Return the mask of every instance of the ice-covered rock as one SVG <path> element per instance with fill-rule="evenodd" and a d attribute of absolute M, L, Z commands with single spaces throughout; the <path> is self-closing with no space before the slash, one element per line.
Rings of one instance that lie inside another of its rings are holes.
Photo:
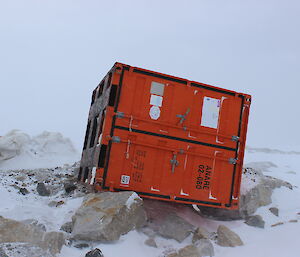
<path fill-rule="evenodd" d="M 21 154 L 22 150 L 23 150 L 24 146 L 30 142 L 30 136 L 18 130 L 12 130 L 4 136 L 0 138 L 0 162 L 3 161 L 11 159 L 20 154 Z"/>
<path fill-rule="evenodd" d="M 72 218 L 73 223 L 72 238 L 76 240 L 95 241 L 101 241 L 105 242 L 118 240 L 121 235 L 125 234 L 134 229 L 144 226 L 146 221 L 146 215 L 143 206 L 143 201 L 135 192 L 128 191 L 124 192 L 106 192 L 87 195 L 81 206 L 76 212 Z"/>
<path fill-rule="evenodd" d="M 46 168 L 58 166 L 67 163 L 72 163 L 78 160 L 80 157 L 69 138 L 64 138 L 62 134 L 54 132 L 44 132 L 37 136 L 31 137 L 29 135 L 18 130 L 13 130 L 0 138 L 0 169 L 15 169 L 38 168 Z"/>

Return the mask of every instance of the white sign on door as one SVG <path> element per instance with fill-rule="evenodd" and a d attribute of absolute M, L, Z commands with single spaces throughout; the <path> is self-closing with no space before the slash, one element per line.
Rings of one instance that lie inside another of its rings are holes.
<path fill-rule="evenodd" d="M 209 97 L 204 97 L 203 102 L 202 113 L 201 122 L 201 126 L 217 129 L 218 125 L 219 116 L 220 110 L 220 99 L 217 99 Z"/>

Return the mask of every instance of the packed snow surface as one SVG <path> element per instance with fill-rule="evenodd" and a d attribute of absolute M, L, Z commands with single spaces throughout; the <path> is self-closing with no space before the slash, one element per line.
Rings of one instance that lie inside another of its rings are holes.
<path fill-rule="evenodd" d="M 80 156 L 69 139 L 62 136 L 62 134 L 53 132 L 44 132 L 37 136 L 31 137 L 27 134 L 18 130 L 13 130 L 0 138 L 0 169 L 15 169 L 38 168 L 47 168 L 60 166 L 66 163 L 73 163 L 79 160 Z"/>

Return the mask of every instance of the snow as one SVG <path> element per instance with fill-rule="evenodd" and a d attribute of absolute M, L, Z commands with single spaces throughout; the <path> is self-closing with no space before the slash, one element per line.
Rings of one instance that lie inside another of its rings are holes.
<path fill-rule="evenodd" d="M 59 133 L 46 131 L 37 136 L 31 137 L 25 133 L 18 130 L 13 130 L 2 137 L 0 137 L 0 169 L 22 169 L 45 168 L 60 166 L 66 163 L 73 163 L 79 160 L 80 156 L 69 139 L 64 137 Z"/>
<path fill-rule="evenodd" d="M 214 243 L 215 257 L 263 257 L 267 256 L 278 257 L 299 257 L 300 247 L 299 235 L 300 227 L 300 175 L 299 156 L 297 152 L 271 151 L 263 149 L 252 149 L 245 154 L 245 166 L 254 167 L 265 174 L 287 181 L 293 185 L 293 190 L 283 187 L 274 190 L 271 205 L 259 208 L 255 214 L 261 215 L 266 223 L 264 229 L 247 226 L 243 221 L 218 221 L 201 217 L 196 213 L 188 214 L 183 210 L 180 214 L 195 225 L 201 225 L 211 232 L 215 231 L 219 225 L 223 224 L 239 234 L 245 246 L 232 248 L 220 247 Z M 54 230 L 58 231 L 61 225 L 70 220 L 75 211 L 82 203 L 82 197 L 73 197 L 63 196 L 59 193 L 49 197 L 42 197 L 31 192 L 35 184 L 26 188 L 32 193 L 22 196 L 12 185 L 14 181 L 9 170 L 12 166 L 20 168 L 24 165 L 33 166 L 53 166 L 53 157 L 57 158 L 56 163 L 65 163 L 65 157 L 59 154 L 63 149 L 68 151 L 68 155 L 73 155 L 73 151 L 69 141 L 58 135 L 45 133 L 37 137 L 32 138 L 13 132 L 13 138 L 16 139 L 15 148 L 10 148 L 10 155 L 17 154 L 11 160 L 0 161 L 0 191 L 1 199 L 0 212 L 1 216 L 18 220 L 35 219 L 44 224 L 48 231 Z M 167 253 L 183 247 L 191 243 L 191 235 L 180 244 L 174 240 L 166 239 L 156 236 L 155 238 L 158 248 L 149 247 L 143 243 L 148 237 L 144 234 L 136 231 L 132 231 L 122 236 L 119 241 L 111 243 L 94 244 L 90 247 L 101 249 L 105 257 L 116 257 L 121 255 L 125 257 L 162 257 Z M 58 257 L 82 257 L 89 249 L 79 249 L 69 246 L 64 246 Z M 247 191 L 255 185 L 252 175 L 243 176 L 242 190 Z M 66 203 L 58 207 L 49 207 L 48 203 L 52 201 L 62 200 Z M 127 202 L 128 209 L 139 196 L 133 193 Z M 274 216 L 269 210 L 270 206 L 279 208 L 279 217 Z M 284 224 L 272 227 L 272 225 L 280 222 Z M 297 223 L 289 222 L 298 219 Z M 9 140 L 4 138 L 0 142 Z M 35 150 L 36 154 L 31 153 Z"/>
<path fill-rule="evenodd" d="M 126 202 L 126 205 L 127 209 L 130 209 L 132 204 L 137 200 L 139 199 L 143 200 L 134 192 L 128 199 Z"/>

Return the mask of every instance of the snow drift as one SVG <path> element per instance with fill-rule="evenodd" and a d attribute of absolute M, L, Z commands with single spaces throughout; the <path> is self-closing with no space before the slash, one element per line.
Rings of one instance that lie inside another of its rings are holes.
<path fill-rule="evenodd" d="M 79 160 L 79 155 L 72 143 L 70 139 L 63 137 L 63 135 L 59 133 L 46 131 L 37 136 L 32 137 L 25 133 L 18 130 L 12 130 L 4 136 L 0 138 L 0 169 L 20 169 L 53 167 L 65 164 L 66 163 L 72 163 Z"/>

